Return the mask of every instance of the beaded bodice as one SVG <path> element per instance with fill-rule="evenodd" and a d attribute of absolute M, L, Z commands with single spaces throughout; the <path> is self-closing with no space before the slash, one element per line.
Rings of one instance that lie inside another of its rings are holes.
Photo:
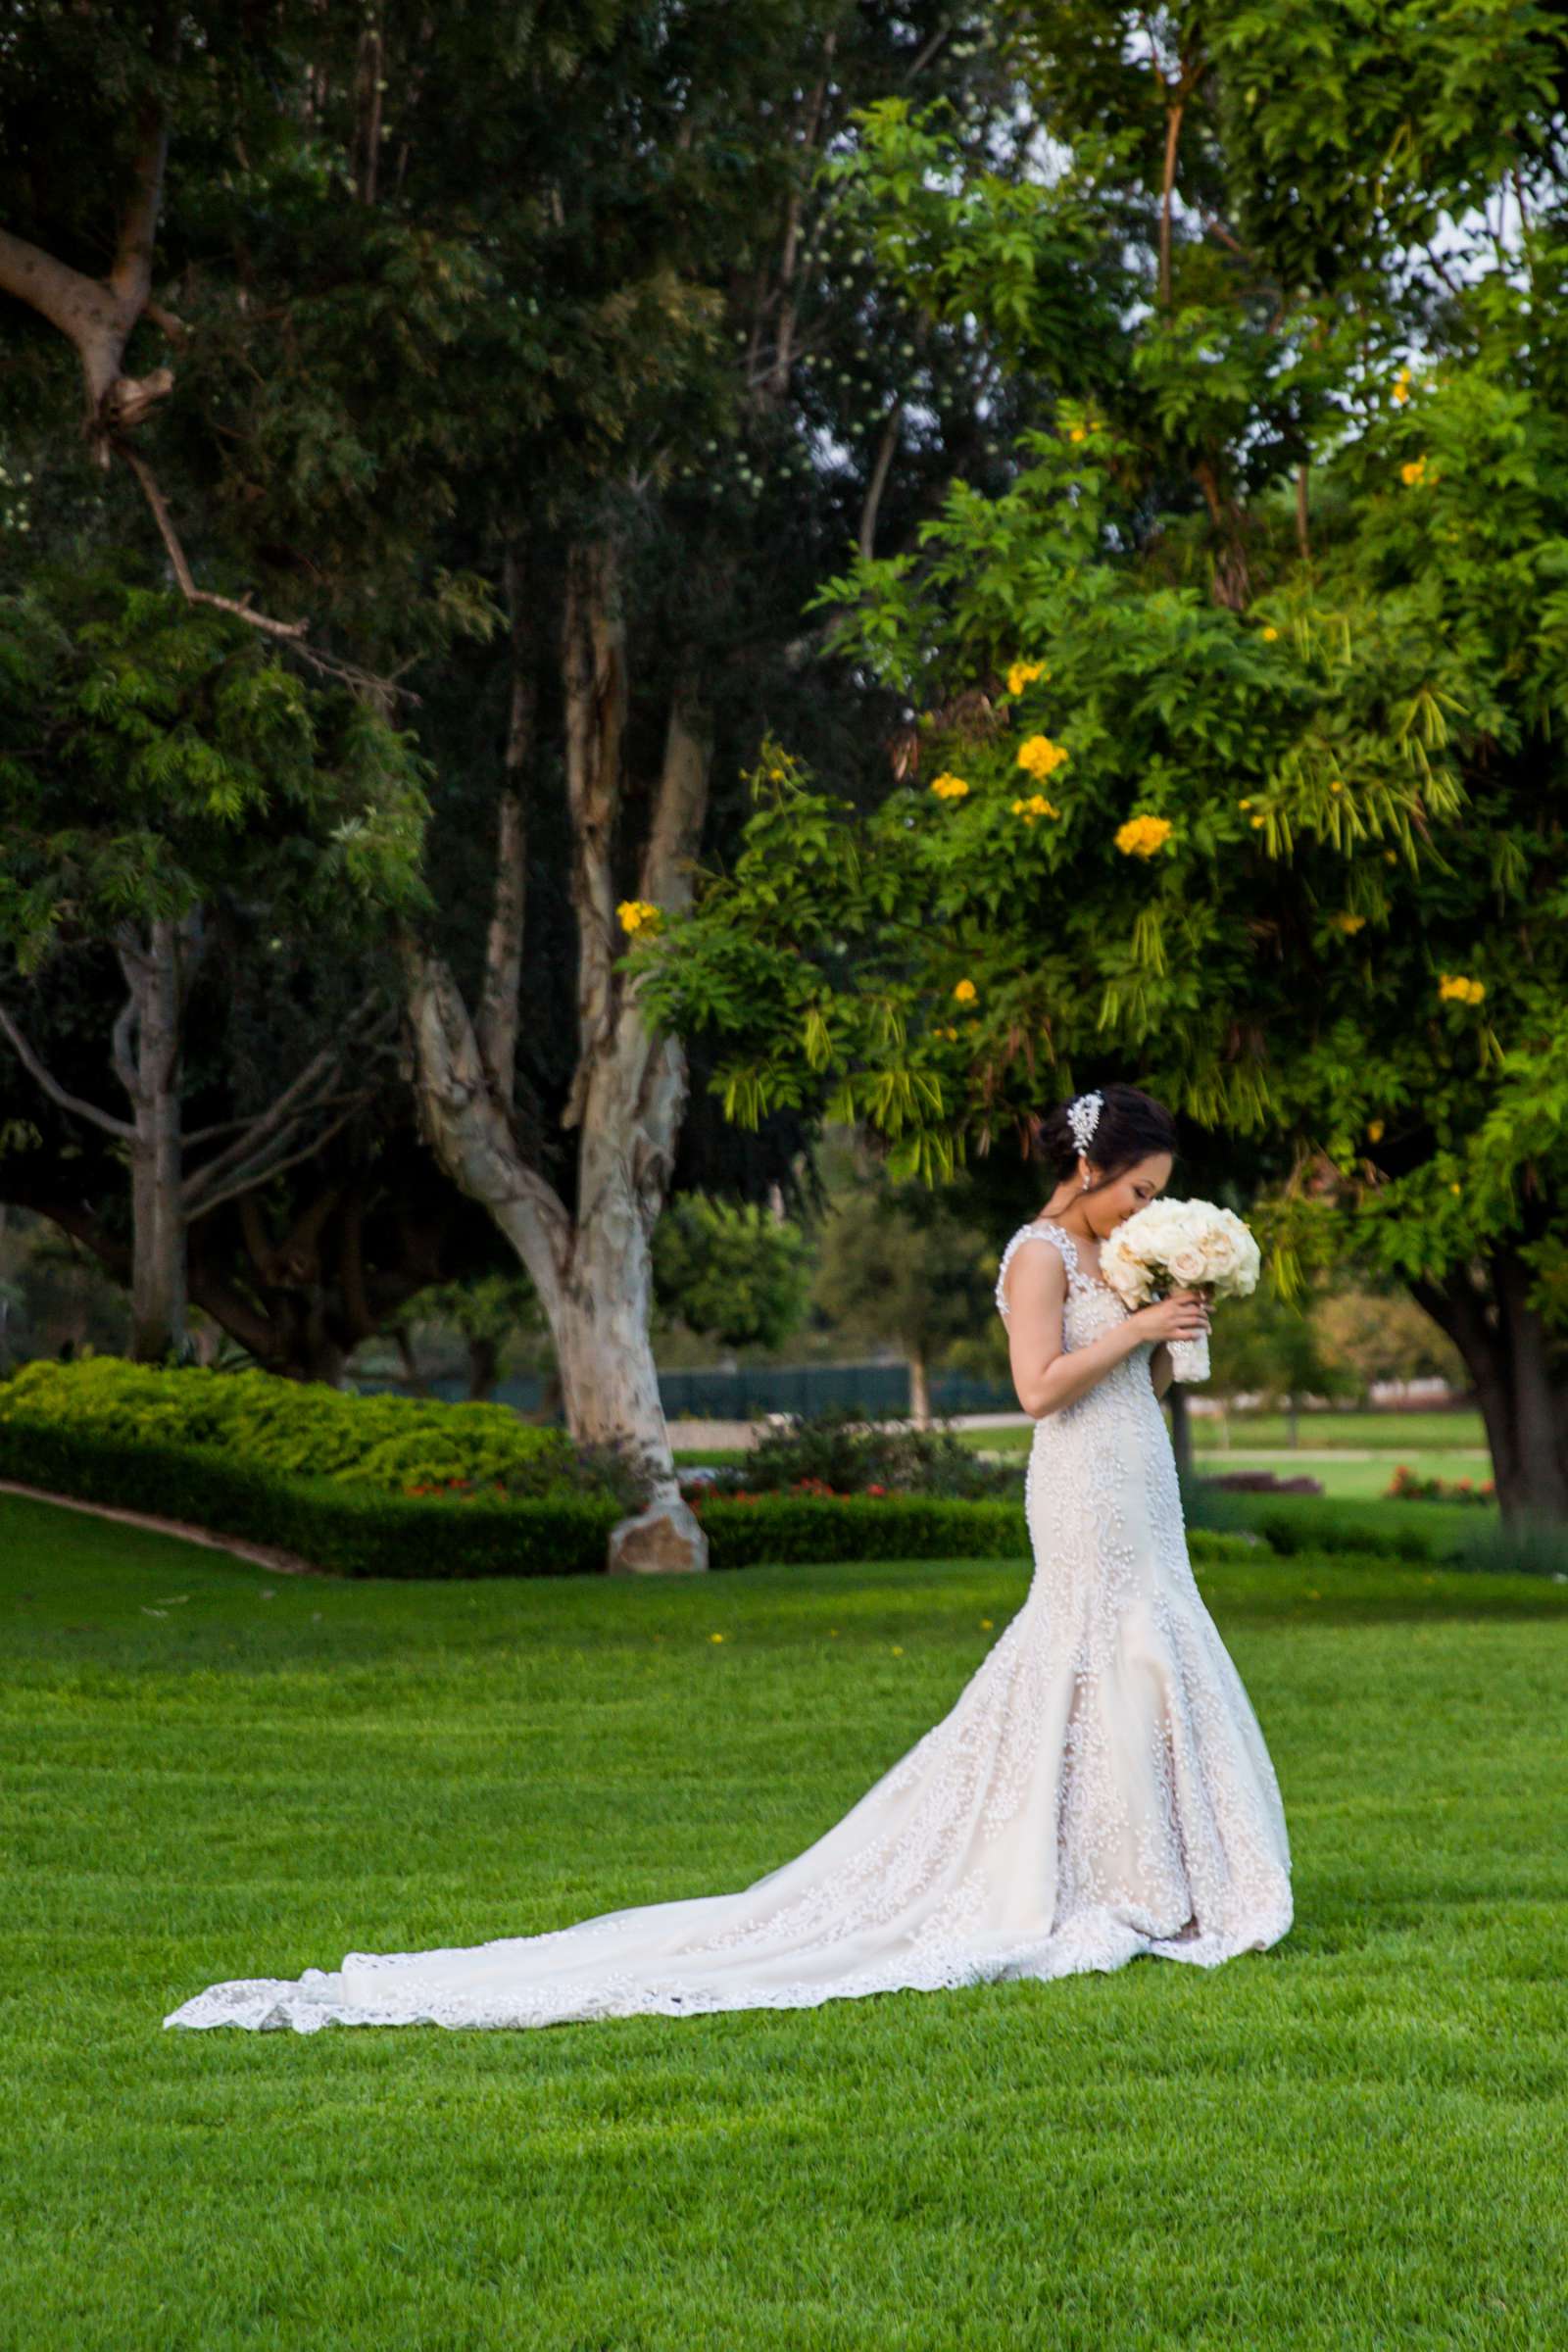
<path fill-rule="evenodd" d="M 1063 1348 L 1081 1346 L 1127 1315 L 1128 1309 L 1117 1294 L 1102 1280 L 1083 1271 L 1076 1240 L 1066 1229 L 1053 1220 L 1040 1218 L 1020 1227 L 1005 1245 L 1000 1261 L 995 1293 L 996 1305 L 1005 1325 L 1009 1318 L 1004 1285 L 1007 1270 L 1018 1248 L 1031 1239 L 1052 1243 L 1063 1257 L 1067 1277 L 1068 1295 L 1063 1317 Z"/>

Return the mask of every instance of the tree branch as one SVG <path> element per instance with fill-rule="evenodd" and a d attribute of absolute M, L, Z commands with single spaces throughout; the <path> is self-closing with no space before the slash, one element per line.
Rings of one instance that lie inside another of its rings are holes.
<path fill-rule="evenodd" d="M 863 559 L 869 563 L 873 554 L 876 520 L 881 500 L 897 450 L 904 404 L 901 396 L 895 403 L 887 417 L 862 507 L 858 536 L 859 551 Z"/>
<path fill-rule="evenodd" d="M 361 1089 L 348 1096 L 318 1093 L 337 1076 L 351 1033 L 374 1000 L 367 997 L 350 1015 L 342 1037 L 320 1051 L 264 1111 L 252 1118 L 235 1141 L 198 1169 L 188 1172 L 180 1192 L 188 1209 L 200 1204 L 203 1214 L 216 1202 L 207 1196 L 216 1184 L 227 1185 L 230 1175 L 275 1137 L 284 1142 L 292 1136 L 300 1118 L 333 1101 L 362 1102 L 368 1099 Z M 361 1040 L 361 1052 L 387 1030 L 385 1017 Z"/>
<path fill-rule="evenodd" d="M 374 1089 L 365 1089 L 344 1100 L 348 1103 L 339 1116 L 297 1151 L 280 1158 L 261 1153 L 251 1164 L 240 1166 L 222 1186 L 187 1212 L 191 1224 L 228 1201 L 257 1189 L 263 1183 L 305 1160 L 313 1158 L 364 1104 L 372 1099 Z M 291 1121 L 285 1134 L 274 1139 L 273 1150 L 283 1143 L 298 1125 L 298 1120 Z"/>
<path fill-rule="evenodd" d="M 134 1142 L 136 1131 L 133 1126 L 70 1092 L 57 1081 L 35 1053 L 8 1008 L 0 1004 L 0 1027 L 24 1066 L 59 1107 L 86 1119 L 103 1131 L 122 1141 Z"/>

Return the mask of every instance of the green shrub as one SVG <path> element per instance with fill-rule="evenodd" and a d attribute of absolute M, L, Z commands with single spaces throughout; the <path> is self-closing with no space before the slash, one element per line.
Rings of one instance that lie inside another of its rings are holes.
<path fill-rule="evenodd" d="M 11 1415 L 0 1417 L 0 1476 L 87 1500 L 135 1509 L 294 1552 L 315 1566 L 343 1575 L 410 1578 L 603 1573 L 610 1533 L 622 1513 L 614 1500 L 579 1493 L 514 1500 L 491 1494 L 410 1497 L 359 1489 L 340 1480 L 288 1476 L 222 1451 Z M 699 1507 L 713 1569 L 767 1563 L 966 1557 L 1029 1558 L 1022 1504 L 1004 1500 L 907 1496 L 824 1498 L 785 1494 L 746 1501 L 714 1494 Z M 1195 1561 L 1235 1556 L 1251 1546 L 1246 1534 L 1198 1534 L 1190 1544 Z"/>
<path fill-rule="evenodd" d="M 1385 1557 L 1427 1560 L 1445 1556 L 1452 1541 L 1451 1522 L 1438 1520 L 1430 1506 L 1403 1506 L 1379 1500 L 1360 1503 L 1298 1495 L 1277 1496 L 1219 1490 L 1201 1478 L 1182 1483 L 1183 1507 L 1188 1529 L 1250 1530 L 1262 1537 L 1276 1552 L 1289 1557 L 1302 1551 L 1361 1552 Z"/>
<path fill-rule="evenodd" d="M 1558 1581 L 1568 1581 L 1568 1525 L 1537 1514 L 1528 1514 L 1509 1523 L 1496 1517 L 1462 1531 L 1448 1557 L 1448 1565 L 1485 1573 L 1520 1573 L 1550 1577 Z"/>
<path fill-rule="evenodd" d="M 43 1359 L 25 1364 L 0 1386 L 0 1424 L 19 1417 L 80 1429 L 102 1429 L 129 1439 L 218 1447 L 278 1472 L 331 1478 L 391 1493 L 462 1479 L 477 1485 L 502 1478 L 514 1493 L 583 1492 L 585 1467 L 565 1431 L 522 1423 L 506 1405 L 356 1396 L 321 1383 L 297 1383 L 255 1369 L 230 1375 L 200 1366 L 150 1367 L 110 1356 L 89 1356 L 67 1365 Z M 626 1500 L 626 1477 L 599 1451 L 587 1465 L 589 1487 Z"/>
<path fill-rule="evenodd" d="M 714 1491 L 779 1494 L 799 1488 L 839 1496 L 876 1494 L 976 1499 L 1009 1497 L 1021 1501 L 1023 1465 L 986 1463 L 950 1429 L 920 1430 L 906 1425 L 886 1429 L 869 1428 L 853 1408 L 833 1405 L 809 1416 L 796 1415 L 759 1440 L 741 1464 L 726 1472 Z"/>
<path fill-rule="evenodd" d="M 515 1503 L 500 1497 L 419 1499 L 353 1488 L 338 1480 L 290 1476 L 219 1450 L 12 1416 L 0 1418 L 0 1476 L 86 1500 L 142 1511 L 293 1552 L 316 1567 L 346 1576 L 423 1577 L 525 1576 L 604 1572 L 609 1534 L 622 1513 L 613 1499 L 570 1494 Z"/>

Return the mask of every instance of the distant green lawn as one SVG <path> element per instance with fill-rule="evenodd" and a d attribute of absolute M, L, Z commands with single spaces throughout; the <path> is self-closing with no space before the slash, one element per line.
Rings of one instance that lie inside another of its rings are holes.
<path fill-rule="evenodd" d="M 1298 1424 L 1298 1448 L 1314 1453 L 1329 1449 L 1377 1452 L 1386 1479 L 1398 1462 L 1465 1457 L 1490 1462 L 1483 1424 L 1478 1414 L 1458 1411 L 1392 1414 L 1337 1412 L 1300 1415 Z M 1230 1415 L 1220 1420 L 1195 1414 L 1191 1421 L 1195 1450 L 1219 1461 L 1230 1451 L 1272 1454 L 1293 1452 L 1290 1432 L 1283 1415 Z M 968 1429 L 956 1433 L 966 1443 L 990 1450 L 1028 1450 L 1033 1426 L 1021 1424 L 991 1429 Z"/>
<path fill-rule="evenodd" d="M 1025 1562 L 757 1570 L 687 1579 L 383 1587 L 268 1576 L 214 1553 L 0 1495 L 6 1925 L 3 2340 L 51 2352 L 1131 2352 L 1132 2347 L 1544 2347 L 1568 2341 L 1568 1586 L 1267 1558 L 1202 1574 L 1204 1591 L 1255 1702 L 1280 1772 L 1293 1837 L 1298 1922 L 1283 1944 L 1207 1972 L 1143 1959 L 1117 1974 L 765 2011 L 485 2034 L 331 2029 L 318 2036 L 165 2034 L 162 2014 L 214 1978 L 335 1965 L 346 1949 L 392 1949 L 539 1931 L 621 1904 L 742 1886 L 824 1831 L 953 1701 L 1026 1592 Z"/>

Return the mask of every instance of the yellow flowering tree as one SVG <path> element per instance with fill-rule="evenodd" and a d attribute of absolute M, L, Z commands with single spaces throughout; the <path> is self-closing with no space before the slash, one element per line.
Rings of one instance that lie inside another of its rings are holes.
<path fill-rule="evenodd" d="M 833 648 L 907 706 L 890 792 L 866 814 L 773 746 L 741 858 L 648 963 L 666 1016 L 724 1039 L 717 1083 L 733 1117 L 824 1102 L 885 1135 L 895 1166 L 940 1182 L 974 1150 L 1018 1138 L 1037 1104 L 1105 1074 L 1137 1074 L 1241 1173 L 1274 1175 L 1254 1205 L 1281 1288 L 1336 1257 L 1401 1280 L 1461 1350 L 1486 1417 L 1503 1509 L 1568 1516 L 1568 215 L 1543 160 L 1563 37 L 1521 17 L 1506 39 L 1452 25 L 1473 103 L 1461 122 L 1441 111 L 1428 28 L 1394 11 L 1365 30 L 1373 74 L 1343 77 L 1314 8 L 1147 20 L 1186 60 L 1177 110 L 1171 67 L 1128 75 L 1123 10 L 1004 9 L 1068 160 L 1035 203 L 1074 232 L 1101 206 L 1112 280 L 1127 222 L 1152 194 L 1151 255 L 1125 263 L 1129 329 L 1103 347 L 1102 377 L 1019 433 L 1003 488 L 955 482 L 913 555 L 853 562 L 815 600 L 836 616 Z M 939 116 L 889 104 L 842 170 L 907 299 L 996 311 L 987 248 L 906 195 L 967 170 Z M 1529 195 L 1515 257 L 1477 235 L 1450 283 L 1411 288 L 1410 242 L 1440 204 L 1461 218 L 1501 170 L 1485 125 L 1507 112 Z M 1398 162 L 1375 181 L 1344 158 L 1381 152 L 1397 128 Z M 1177 215 L 1172 180 L 1188 157 L 1202 199 Z M 1069 286 L 1039 287 L 1042 345 Z"/>

